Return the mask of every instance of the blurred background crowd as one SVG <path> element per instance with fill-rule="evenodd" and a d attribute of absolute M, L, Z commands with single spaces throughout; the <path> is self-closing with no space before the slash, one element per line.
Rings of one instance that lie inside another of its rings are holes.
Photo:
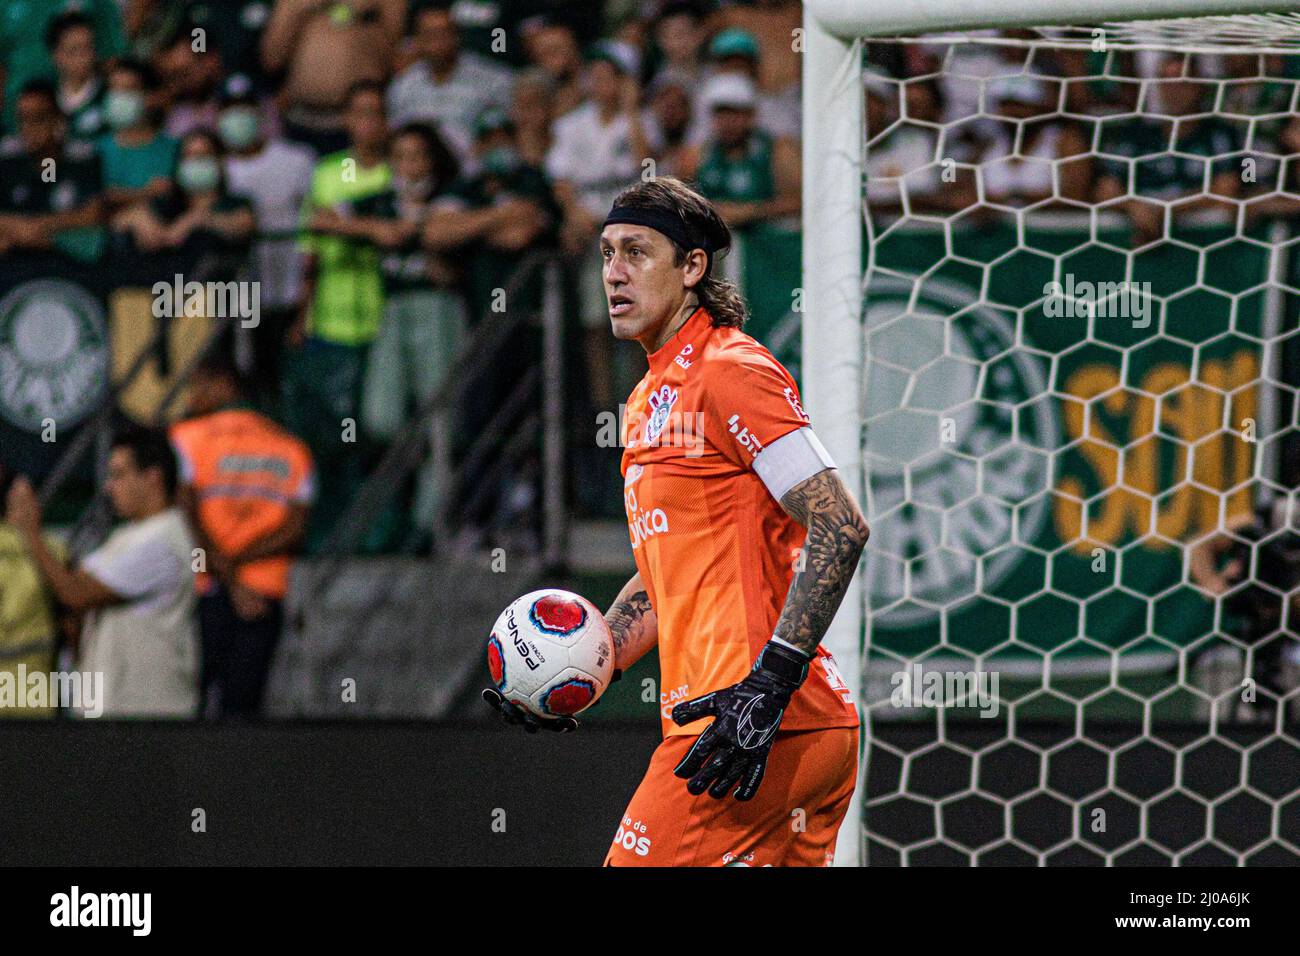
<path fill-rule="evenodd" d="M 421 417 L 423 462 L 365 528 L 364 551 L 426 553 L 454 525 L 453 549 L 536 538 L 541 450 L 530 444 L 498 469 L 481 439 L 538 401 L 513 389 L 538 363 L 544 329 L 526 320 L 490 350 L 466 359 L 467 345 L 509 315 L 525 313 L 547 293 L 539 258 L 562 265 L 565 418 L 569 430 L 567 506 L 579 514 L 618 517 L 618 449 L 592 445 L 597 413 L 616 409 L 644 369 L 639 351 L 610 337 L 595 245 L 601 221 L 619 190 L 644 175 L 674 175 L 698 184 L 742 238 L 770 228 L 798 237 L 800 204 L 800 3 L 795 0 L 456 0 L 0 0 L 0 342 L 5 338 L 4 294 L 43 276 L 71 277 L 109 302 L 112 379 L 119 383 L 146 369 L 150 384 L 123 386 L 112 416 L 170 428 L 176 474 L 141 437 L 122 438 L 120 469 L 158 486 L 126 506 L 109 492 L 118 518 L 189 510 L 221 599 L 196 610 L 212 630 L 260 626 L 252 658 L 237 665 L 226 699 L 254 710 L 279 626 L 290 554 L 325 552 L 337 522 L 420 411 L 442 392 L 452 396 Z M 1300 122 L 1288 114 L 1291 88 L 1261 78 L 1255 57 L 1208 59 L 980 45 L 962 50 L 921 42 L 870 46 L 865 94 L 871 215 L 956 216 L 969 210 L 974 226 L 1035 203 L 1057 210 L 1109 205 L 1131 223 L 1135 245 L 1160 235 L 1167 203 L 1190 215 L 1255 195 L 1248 216 L 1294 212 L 1278 185 L 1294 188 Z M 255 291 L 256 321 L 231 321 L 202 350 L 183 295 L 160 311 L 156 283 L 234 283 Z M 29 539 L 41 538 L 40 504 L 23 490 L 9 496 Z M 86 388 L 70 367 L 66 382 L 32 384 L 7 365 L 8 392 Z M 38 482 L 57 467 L 23 462 L 14 437 L 0 462 Z M 2 532 L 0 558 L 19 566 L 22 532 Z M 233 459 L 247 480 L 235 494 L 224 471 Z M 1272 76 L 1294 76 L 1294 57 L 1269 62 Z M 91 600 L 65 580 L 65 605 Z M 1246 154 L 1259 161 L 1249 179 L 1240 172 Z M 165 585 L 138 568 L 126 577 Z M 30 634 L 54 629 L 32 616 Z M 126 584 L 103 560 L 101 574 Z"/>
<path fill-rule="evenodd" d="M 426 2 L 422 0 L 89 0 L 60 3 L 0 3 L 5 135 L 0 173 L 0 267 L 23 272 L 57 257 L 90 266 L 115 290 L 152 287 L 156 281 L 238 281 L 257 284 L 260 320 L 228 343 L 254 403 L 309 443 L 322 468 L 309 545 L 318 545 L 414 407 L 444 384 L 458 351 L 482 320 L 515 307 L 502 292 L 535 297 L 538 283 L 516 273 L 526 253 L 549 249 L 566 255 L 565 310 L 574 367 L 574 421 L 591 422 L 591 409 L 615 409 L 638 376 L 632 352 L 619 355 L 609 336 L 595 253 L 599 224 L 619 189 L 647 172 L 696 179 L 737 227 L 798 215 L 799 68 L 791 37 L 801 21 L 798 2 Z M 535 349 L 525 332 L 504 350 L 456 422 L 435 422 L 448 453 L 420 479 L 413 527 L 380 527 L 371 545 L 381 551 L 406 534 L 430 536 L 457 436 L 478 432 Z M 531 495 L 527 468 L 490 495 L 476 526 L 504 502 Z M 358 442 L 339 446 L 343 421 L 358 423 Z M 580 506 L 600 510 L 599 493 L 577 488 Z"/>
<path fill-rule="evenodd" d="M 620 349 L 607 333 L 595 238 L 617 190 L 644 174 L 675 175 L 698 183 L 740 234 L 774 222 L 795 230 L 800 206 L 800 4 L 790 0 L 4 0 L 0 266 L 21 272 L 52 257 L 89 265 L 115 290 L 183 279 L 256 283 L 260 317 L 229 343 L 250 400 L 305 440 L 323 468 L 308 545 L 319 545 L 413 409 L 444 385 L 468 333 L 511 307 L 512 282 L 523 258 L 542 249 L 562 254 L 574 424 L 589 432 L 594 411 L 615 408 L 639 376 L 635 351 Z M 1260 80 L 1204 81 L 1259 72 L 1252 56 L 1210 64 L 1152 54 L 1111 61 L 1103 53 L 882 43 L 867 53 L 868 188 L 873 212 L 951 214 L 979 206 L 971 221 L 997 217 L 999 208 L 1113 203 L 1131 218 L 1142 241 L 1161 231 L 1163 205 L 1191 193 L 1181 213 L 1243 193 L 1239 150 L 1263 155 L 1256 192 L 1273 192 L 1280 163 L 1275 156 L 1300 148 L 1300 120 L 1261 123 L 1248 137 L 1247 116 L 1285 109 L 1289 89 Z M 381 551 L 405 536 L 431 537 L 449 494 L 448 461 L 463 455 L 537 349 L 524 333 L 500 353 L 469 401 L 434 423 L 436 460 L 421 474 L 411 514 L 379 523 L 371 545 Z M 511 502 L 528 502 L 534 472 L 526 466 L 496 487 L 471 519 L 476 532 Z M 575 469 L 575 504 L 590 513 L 609 509 L 599 467 Z M 1166 148 L 1176 118 L 1216 108 L 1207 119 L 1179 122 L 1174 152 Z M 355 443 L 338 440 L 341 421 L 357 423 Z M 538 282 L 515 281 L 523 301 L 537 294 Z M 1156 79 L 1135 118 L 1143 78 Z M 1127 159 L 1159 153 L 1135 166 L 1131 194 Z"/>

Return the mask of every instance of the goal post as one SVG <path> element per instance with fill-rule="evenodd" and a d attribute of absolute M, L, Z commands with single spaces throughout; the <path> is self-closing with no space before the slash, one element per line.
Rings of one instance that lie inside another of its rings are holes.
<path fill-rule="evenodd" d="M 1272 0 L 1086 0 L 1035 0 L 911 0 L 881 4 L 872 0 L 805 0 L 802 41 L 803 116 L 802 121 L 803 196 L 802 273 L 802 386 L 804 401 L 825 445 L 871 517 L 879 510 L 918 506 L 924 509 L 927 503 L 915 495 L 914 474 L 905 467 L 900 474 L 902 501 L 874 501 L 869 445 L 873 427 L 897 426 L 872 411 L 873 326 L 867 314 L 871 277 L 894 281 L 909 313 L 923 311 L 918 301 L 925 295 L 945 295 L 947 268 L 966 268 L 973 254 L 954 252 L 955 239 L 951 224 L 945 224 L 935 260 L 918 265 L 915 276 L 891 261 L 877 270 L 878 257 L 892 252 L 882 248 L 895 234 L 887 232 L 883 239 L 874 233 L 867 195 L 867 97 L 864 91 L 864 44 L 876 39 L 925 37 L 928 42 L 939 36 L 952 46 L 968 42 L 997 45 L 989 36 L 968 38 L 955 31 L 989 31 L 1025 27 L 1048 28 L 1074 24 L 1129 24 L 1187 18 L 1242 17 L 1240 51 L 1251 53 L 1261 49 L 1300 54 L 1300 20 L 1288 18 L 1277 27 L 1287 39 L 1275 47 L 1268 42 L 1271 18 L 1242 16 L 1287 10 L 1289 5 Z M 1093 606 L 1093 620 L 1118 604 L 1106 604 L 1107 594 L 1079 597 L 1080 633 L 1068 649 L 1047 646 L 1038 660 L 1045 689 L 1050 695 L 1053 669 L 1077 647 L 1099 652 L 1064 661 L 1063 673 L 1084 674 L 1094 662 L 1106 687 L 1062 698 L 1061 720 L 1083 724 L 1094 701 L 1112 692 L 1121 698 L 1117 713 L 1133 713 L 1145 728 L 1165 712 L 1158 709 L 1191 682 L 1192 653 L 1185 647 L 1162 644 L 1160 599 L 1177 597 L 1171 591 L 1141 594 L 1146 610 L 1145 632 L 1129 644 L 1094 642 L 1087 633 L 1086 613 Z M 1230 378 L 1236 372 L 1224 372 L 1228 359 L 1207 349 L 1202 356 L 1202 340 L 1193 336 L 1189 362 L 1192 385 L 1219 388 L 1227 396 L 1217 403 L 1197 406 L 1221 415 L 1225 429 L 1242 409 L 1247 384 L 1254 388 L 1255 414 L 1267 438 L 1277 437 L 1297 415 L 1294 401 L 1278 411 L 1276 383 L 1283 347 L 1298 340 L 1290 335 L 1295 317 L 1282 320 L 1281 286 L 1295 283 L 1282 275 L 1284 258 L 1279 252 L 1283 237 L 1275 231 L 1266 243 L 1246 239 L 1239 223 L 1225 245 L 1233 239 L 1265 248 L 1264 278 L 1256 302 L 1254 288 L 1243 278 L 1241 287 L 1224 295 L 1231 300 L 1230 332 L 1260 343 L 1248 380 Z M 1001 348 L 1032 353 L 1018 371 L 1028 383 L 1057 399 L 1066 348 L 1053 352 L 1028 341 L 1024 328 L 1029 307 L 1022 300 L 1004 301 L 990 287 L 988 262 L 976 262 L 971 271 L 984 270 L 983 283 L 974 283 L 982 313 L 969 313 L 960 301 L 949 302 L 948 316 L 961 313 L 978 323 L 983 315 L 1009 317 L 1010 339 L 989 345 L 991 357 Z M 873 608 L 872 584 L 862 572 L 856 578 L 824 640 L 855 692 L 860 705 L 868 710 L 868 676 Z M 1205 261 L 1217 246 L 1202 247 L 1199 265 L 1191 266 L 1185 286 L 1159 294 L 1157 325 L 1152 337 L 1182 349 L 1183 340 L 1162 334 L 1165 321 L 1174 322 L 1180 297 L 1190 298 L 1203 292 L 1216 296 Z M 1209 29 L 1182 31 L 1173 29 L 1166 33 L 1154 32 L 1146 43 L 1140 34 L 1121 38 L 1120 48 L 1181 53 L 1192 50 L 1225 52 L 1221 40 Z M 859 785 L 838 842 L 835 865 L 866 865 L 868 836 L 863 820 L 865 765 L 860 765 Z M 976 555 L 972 560 L 972 601 L 986 601 L 998 614 L 1006 609 L 1013 635 L 1017 627 L 1028 628 L 1036 618 L 1025 612 L 1025 601 L 1007 600 L 985 588 L 994 576 L 991 563 Z M 1070 253 L 1051 246 L 1052 239 L 1029 238 L 1023 214 L 1009 213 L 1013 248 L 1008 253 L 1050 260 L 1049 275 L 1062 279 L 1062 262 Z M 1126 668 L 1156 659 L 1176 662 L 1177 674 L 1171 689 L 1132 694 L 1124 684 Z M 980 382 L 998 372 L 993 359 L 971 362 L 970 356 L 954 354 L 950 334 L 938 323 L 917 322 L 918 337 L 933 336 L 940 358 L 960 360 L 953 367 L 976 366 Z M 1033 423 L 1016 420 L 1016 441 L 1041 451 L 1047 468 L 1052 468 L 1065 442 L 1033 434 Z M 1061 748 L 1079 742 L 1102 753 L 1107 787 L 1114 789 L 1124 750 L 1096 746 L 1094 741 L 1063 740 Z M 1134 339 L 1113 347 L 1121 379 L 1150 345 L 1150 341 Z M 1088 200 L 1090 223 L 1083 228 L 1100 254 L 1111 252 L 1111 237 L 1101 236 L 1096 202 Z M 1276 468 L 1279 442 L 1274 442 L 1249 461 L 1250 478 L 1266 477 L 1265 456 L 1270 456 L 1268 468 Z M 1116 275 L 1123 283 L 1134 282 L 1143 265 L 1132 250 L 1119 254 L 1120 270 Z M 918 605 L 941 611 L 940 644 L 949 645 L 947 605 L 932 595 L 922 595 Z M 1156 815 L 1149 803 L 1137 801 L 1140 842 L 1146 842 Z M 1178 461 L 1187 470 L 1188 485 L 1203 483 L 1204 475 L 1194 473 L 1190 438 Z M 972 456 L 977 482 L 986 480 L 985 466 L 998 455 L 994 448 Z M 970 744 L 953 744 L 953 750 L 972 767 L 978 768 L 982 751 Z M 1028 510 L 1012 504 L 1012 541 L 1026 531 Z M 909 602 L 916 598 L 911 568 L 899 560 L 901 586 Z M 1162 239 L 1167 240 L 1176 217 L 1171 211 L 1177 200 L 1163 201 Z M 1087 500 L 1079 504 L 1079 541 L 1091 539 Z M 1186 754 L 1180 747 L 1155 739 L 1156 748 L 1171 752 L 1181 775 Z M 1008 842 L 1043 863 L 1050 849 L 1022 847 L 1015 834 L 1007 833 Z M 1220 524 L 1228 513 L 1230 496 L 1225 487 L 1211 486 L 1218 501 Z M 1264 791 L 1261 800 L 1273 799 L 1274 823 L 1268 838 L 1277 841 L 1277 811 L 1286 797 Z M 1041 776 L 1048 777 L 1055 744 L 1039 747 Z M 1216 602 L 1211 630 L 1217 635 L 1227 629 L 1221 601 Z M 1182 584 L 1187 585 L 1189 552 L 1184 543 L 1172 549 L 1182 564 Z M 1162 486 L 1150 488 L 1152 525 L 1160 515 Z M 1095 322 L 1088 322 L 1085 345 L 1111 346 L 1104 335 L 1094 335 Z M 1215 799 L 1192 793 L 1192 803 L 1203 804 L 1208 820 L 1213 818 Z M 1210 737 L 1218 735 L 1223 712 L 1214 704 L 1209 721 Z M 1006 740 L 1019 744 L 1014 707 L 1010 723 L 1003 722 Z M 1075 838 L 1086 801 L 1080 797 L 1072 799 Z M 892 658 L 903 670 L 915 663 L 907 654 L 891 650 Z M 939 743 L 951 744 L 942 714 L 937 717 Z M 920 801 L 938 817 L 942 816 L 943 799 Z M 1098 258 L 1078 270 L 1099 269 L 1096 278 L 1110 277 Z M 873 722 L 870 712 L 864 712 L 864 757 Z M 1043 559 L 1044 582 L 1055 569 L 1053 552 Z M 975 651 L 971 654 L 977 670 L 995 663 Z M 1179 861 L 1179 853 L 1156 841 L 1157 852 Z M 1157 391 L 1151 405 L 1157 417 L 1167 412 Z M 983 183 L 984 171 L 974 172 L 981 162 L 974 159 L 963 163 Z M 1035 44 L 1051 47 L 1052 39 L 1044 28 Z M 1144 387 L 1134 386 L 1138 406 L 1148 398 Z M 1098 157 L 1098 138 L 1087 148 L 1090 161 Z M 976 863 L 977 850 L 963 844 L 961 851 Z M 914 375 L 899 388 L 910 394 L 918 375 Z M 1075 27 L 1074 42 L 1087 37 L 1089 30 Z M 1224 22 L 1224 34 L 1232 34 L 1236 19 Z M 1107 863 L 1114 862 L 1115 852 L 1098 851 Z M 1119 602 L 1127 585 L 1121 581 L 1115 589 Z M 1181 797 L 1181 776 L 1170 791 Z M 1216 842 L 1207 822 L 1206 844 Z M 1056 161 L 1053 174 L 1059 184 L 1061 163 Z M 1259 318 L 1242 318 L 1250 309 L 1259 311 Z M 1292 97 L 1289 109 L 1300 109 L 1300 99 Z M 1282 727 L 1284 708 L 1278 708 L 1278 730 Z M 1129 449 L 1118 449 L 1117 456 L 1126 461 Z M 1248 847 L 1236 854 L 1238 863 L 1247 856 Z M 936 845 L 945 844 L 941 823 Z M 980 104 L 984 103 L 984 83 L 980 80 Z M 977 785 L 972 799 L 984 799 Z M 1246 798 L 1258 797 L 1247 784 Z M 1257 558 L 1252 558 L 1251 575 L 1257 571 Z M 1155 793 L 1150 802 L 1164 799 L 1163 793 Z M 948 526 L 945 516 L 940 523 L 946 536 Z M 981 184 L 979 204 L 987 202 Z M 1109 79 L 1109 65 L 1103 69 L 1102 79 Z M 892 94 L 902 99 L 901 89 L 895 86 Z M 1217 375 L 1229 375 L 1225 383 L 1213 378 Z M 1231 638 L 1224 638 L 1224 646 L 1235 647 Z M 1242 650 L 1246 660 L 1251 660 L 1249 648 Z M 1140 102 L 1146 102 L 1146 80 Z M 1059 796 L 1047 788 L 1047 799 Z M 1067 593 L 1065 606 L 1076 598 Z M 929 650 L 916 659 L 929 659 Z M 905 845 L 901 857 L 908 862 Z M 1115 555 L 1124 551 L 1117 543 Z"/>

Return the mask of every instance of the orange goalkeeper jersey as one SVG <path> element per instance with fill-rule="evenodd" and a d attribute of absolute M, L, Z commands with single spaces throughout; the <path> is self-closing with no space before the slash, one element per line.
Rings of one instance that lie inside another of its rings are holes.
<path fill-rule="evenodd" d="M 660 710 L 665 736 L 699 734 L 707 724 L 700 721 L 681 728 L 671 722 L 670 711 L 678 703 L 736 683 L 747 675 L 762 646 L 772 637 L 807 532 L 784 511 L 755 470 L 754 459 L 779 438 L 809 426 L 793 379 L 764 347 L 737 328 L 713 328 L 708 312 L 700 307 L 668 342 L 649 356 L 649 370 L 629 398 L 622 427 L 624 495 L 633 554 L 657 618 L 661 676 Z M 782 723 L 782 731 L 857 726 L 858 716 L 849 690 L 828 652 L 820 648 L 805 683 L 795 695 Z"/>

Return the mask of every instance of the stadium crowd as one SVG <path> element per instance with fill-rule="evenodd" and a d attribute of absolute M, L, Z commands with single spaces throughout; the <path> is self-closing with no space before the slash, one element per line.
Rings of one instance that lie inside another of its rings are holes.
<path fill-rule="evenodd" d="M 258 707 L 293 555 L 324 541 L 389 443 L 395 441 L 415 409 L 446 386 L 469 335 L 500 312 L 499 295 L 533 250 L 552 250 L 566 257 L 573 421 L 616 407 L 640 373 L 609 335 L 595 241 L 603 217 L 620 189 L 648 172 L 695 182 L 740 234 L 762 223 L 798 222 L 801 132 L 798 0 L 0 0 L 0 275 L 58 260 L 96 271 L 111 289 L 186 280 L 257 285 L 258 322 L 234 331 L 190 382 L 190 417 L 169 435 L 176 462 L 168 463 L 154 436 L 126 435 L 116 447 L 109 496 L 128 530 L 81 562 L 79 579 L 62 569 L 56 546 L 48 542 L 27 480 L 12 481 L 6 522 L 0 524 L 8 643 L 26 650 L 34 667 L 54 646 L 58 623 L 43 602 L 46 588 L 63 606 L 95 613 L 100 648 L 124 639 L 111 622 L 123 600 L 169 631 L 169 660 L 151 662 L 187 686 L 155 697 L 167 712 L 250 713 Z M 1086 53 L 1047 51 L 1023 74 L 990 81 L 984 98 L 969 77 L 1024 72 L 1025 50 L 982 47 L 950 63 L 938 78 L 942 48 L 928 43 L 874 45 L 867 53 L 868 195 L 875 211 L 950 214 L 1047 202 L 1112 204 L 1132 221 L 1138 240 L 1159 233 L 1163 203 L 1191 194 L 1240 198 L 1239 152 L 1300 153 L 1300 119 L 1261 124 L 1249 143 L 1242 123 L 1216 116 L 1179 124 L 1176 156 L 1167 147 L 1173 118 L 1202 111 L 1221 84 L 1200 80 L 1181 58 L 1128 63 L 1105 80 L 1103 65 Z M 527 341 L 493 361 L 474 396 L 433 421 L 432 453 L 388 526 L 378 521 L 376 550 L 399 538 L 428 543 L 448 505 L 451 463 L 490 419 L 505 382 L 536 358 Z M 1228 88 L 1218 112 L 1243 116 L 1278 108 L 1279 90 L 1263 80 Z M 223 448 L 263 479 L 253 503 L 228 493 L 213 458 Z M 176 583 L 194 546 L 207 555 L 211 583 L 195 600 Z M 216 646 L 218 633 L 252 634 L 237 656 Z M 1144 77 L 1163 79 L 1143 106 L 1146 116 L 1132 117 Z M 1262 194 L 1283 160 L 1268 160 L 1255 177 Z M 496 500 L 518 498 L 527 469 Z M 1252 63 L 1225 62 L 1228 75 L 1248 75 Z M 356 441 L 340 441 L 340 427 L 356 423 Z M 202 654 L 187 629 L 203 622 Z"/>

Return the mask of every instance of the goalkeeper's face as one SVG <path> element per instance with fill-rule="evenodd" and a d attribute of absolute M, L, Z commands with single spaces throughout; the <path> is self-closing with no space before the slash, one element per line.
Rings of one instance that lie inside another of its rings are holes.
<path fill-rule="evenodd" d="M 674 264 L 675 251 L 672 243 L 664 234 L 644 226 L 632 224 L 613 224 L 606 227 L 599 238 L 603 265 L 603 280 L 612 328 L 616 338 L 639 341 L 649 352 L 656 348 L 666 324 L 681 310 L 691 290 L 703 275 L 706 259 L 703 250 L 694 250 L 681 264 Z"/>

